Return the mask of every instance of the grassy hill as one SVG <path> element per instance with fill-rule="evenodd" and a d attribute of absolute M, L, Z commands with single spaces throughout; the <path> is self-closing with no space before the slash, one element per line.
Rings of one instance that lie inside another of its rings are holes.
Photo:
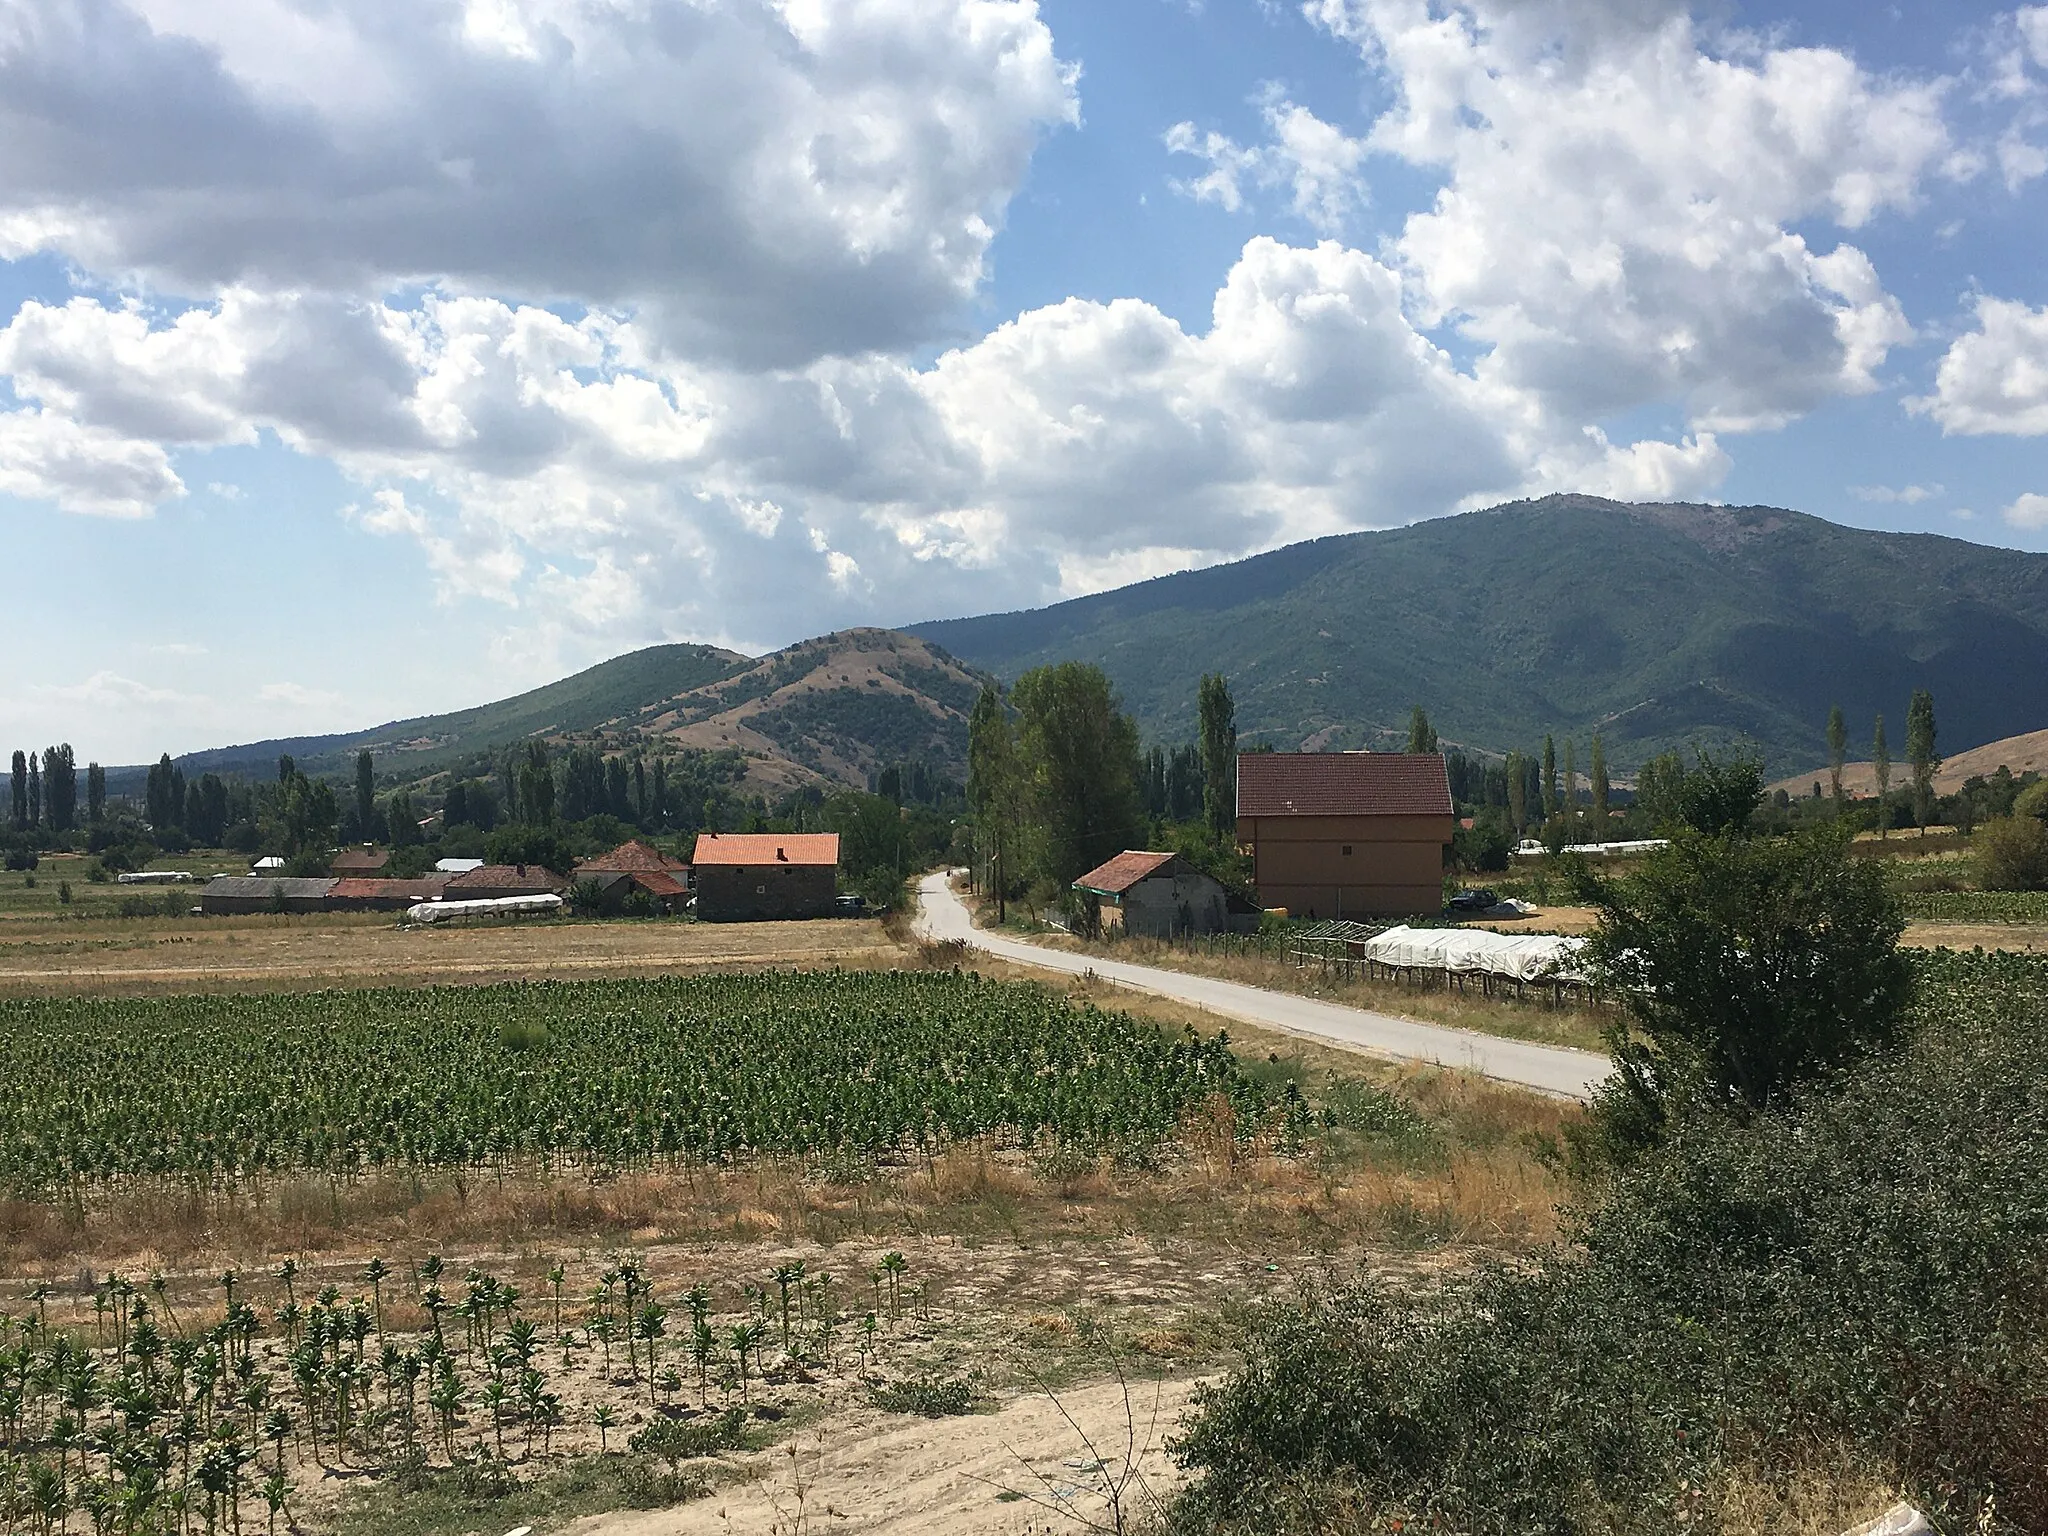
<path fill-rule="evenodd" d="M 1008 678 L 1035 664 L 1078 657 L 1106 668 L 1149 736 L 1191 740 L 1198 676 L 1218 670 L 1232 679 L 1241 734 L 1286 747 L 1369 747 L 1399 740 L 1411 705 L 1423 704 L 1446 740 L 1489 751 L 1536 747 L 1546 731 L 1582 738 L 1603 732 L 1613 762 L 1625 769 L 1666 748 L 1753 742 L 1779 773 L 1825 757 L 1823 726 L 1830 704 L 1841 703 L 1860 744 L 1882 710 L 1899 753 L 1910 691 L 1931 688 L 1947 753 L 2048 724 L 2048 557 L 1990 548 L 1944 537 L 1863 532 L 1783 509 L 1626 504 L 1565 495 L 1391 530 L 1334 537 L 1037 610 L 909 626 L 968 663 Z"/>
<path fill-rule="evenodd" d="M 371 749 L 382 767 L 430 769 L 437 762 L 531 736 L 591 730 L 605 725 L 630 725 L 655 712 L 668 700 L 750 666 L 749 658 L 721 649 L 687 643 L 651 647 L 606 661 L 570 677 L 502 701 L 447 714 L 394 722 L 368 730 L 341 734 L 278 739 L 190 754 L 178 760 L 188 775 L 209 771 L 270 777 L 280 754 L 292 755 L 302 769 L 313 774 L 344 772 L 357 751 Z"/>

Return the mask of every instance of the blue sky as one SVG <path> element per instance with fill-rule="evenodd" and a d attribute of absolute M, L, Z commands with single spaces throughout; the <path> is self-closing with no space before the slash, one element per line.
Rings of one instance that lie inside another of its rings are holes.
<path fill-rule="evenodd" d="M 663 638 L 763 649 L 835 627 L 1021 606 L 1341 529 L 1386 526 L 1545 491 L 1788 505 L 1839 521 L 2048 551 L 2048 288 L 2039 257 L 2048 187 L 2048 7 L 1732 4 L 1689 10 L 1668 0 L 636 0 L 338 0 L 0 0 L 0 514 L 17 573 L 0 620 L 0 745 L 64 740 L 104 762 L 469 705 Z"/>

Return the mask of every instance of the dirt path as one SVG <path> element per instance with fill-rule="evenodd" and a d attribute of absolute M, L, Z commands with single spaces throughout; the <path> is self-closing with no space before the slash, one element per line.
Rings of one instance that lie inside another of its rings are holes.
<path fill-rule="evenodd" d="M 1008 960 L 1072 975 L 1095 975 L 1132 988 L 1174 998 L 1227 1017 L 1244 1019 L 1289 1033 L 1336 1041 L 1382 1056 L 1465 1069 L 1493 1079 L 1568 1098 L 1583 1099 L 1612 1072 L 1609 1058 L 1595 1053 L 1460 1030 L 1181 971 L 1131 964 L 1051 949 L 975 928 L 968 910 L 942 873 L 922 880 L 920 931 L 942 941 L 958 941 Z"/>
<path fill-rule="evenodd" d="M 1128 1390 L 1114 1380 L 1060 1392 L 1013 1397 L 994 1412 L 926 1421 L 862 1409 L 797 1435 L 794 1445 L 758 1454 L 740 1463 L 752 1479 L 672 1510 L 592 1516 L 568 1528 L 578 1536 L 755 1536 L 801 1531 L 825 1531 L 872 1536 L 1019 1536 L 1029 1530 L 1109 1525 L 1106 1486 L 1120 1481 L 1125 1515 L 1144 1513 L 1176 1484 L 1178 1473 L 1164 1449 L 1196 1383 L 1190 1380 L 1132 1382 Z M 1067 1511 L 1049 1510 L 1031 1500 L 1067 1505 Z"/>

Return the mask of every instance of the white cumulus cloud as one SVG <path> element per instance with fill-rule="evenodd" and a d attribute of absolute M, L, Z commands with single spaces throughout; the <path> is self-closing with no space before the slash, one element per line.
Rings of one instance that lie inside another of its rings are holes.
<path fill-rule="evenodd" d="M 1977 302 L 1975 327 L 1952 342 L 1938 367 L 1933 394 L 1909 401 L 1909 407 L 1933 418 L 1948 434 L 2036 436 L 2048 433 L 2048 307 L 2033 308 L 2019 302 L 1985 297 Z"/>

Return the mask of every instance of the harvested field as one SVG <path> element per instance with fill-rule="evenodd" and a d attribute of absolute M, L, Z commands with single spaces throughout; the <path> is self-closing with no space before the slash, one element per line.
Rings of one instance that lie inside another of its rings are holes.
<path fill-rule="evenodd" d="M 854 919 L 719 925 L 664 921 L 540 921 L 491 926 L 403 929 L 386 914 L 269 916 L 20 923 L 0 926 L 0 995 L 137 995 L 200 992 L 304 990 L 339 985 L 404 986 L 607 976 L 647 976 L 768 966 L 890 968 L 902 954 L 876 921 Z"/>

